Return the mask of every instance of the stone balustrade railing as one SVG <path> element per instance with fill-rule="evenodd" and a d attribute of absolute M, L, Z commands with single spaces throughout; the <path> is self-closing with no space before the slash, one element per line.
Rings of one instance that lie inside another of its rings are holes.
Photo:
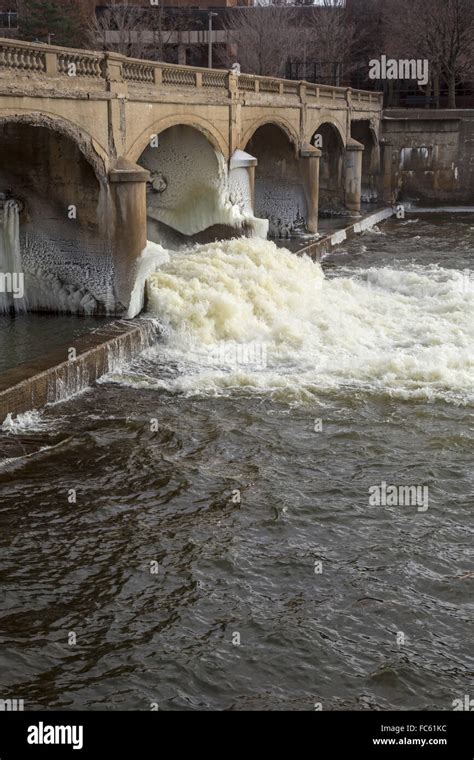
<path fill-rule="evenodd" d="M 321 100 L 370 104 L 377 109 L 382 107 L 383 93 L 314 84 L 306 82 L 242 74 L 237 76 L 226 70 L 201 68 L 128 58 L 119 54 L 87 51 L 0 38 L 0 73 L 5 70 L 48 77 L 76 77 L 85 83 L 103 83 L 104 89 L 109 82 L 122 82 L 128 85 L 146 85 L 167 88 L 201 88 L 231 93 L 256 94 L 304 99 L 310 104 L 312 100 Z"/>

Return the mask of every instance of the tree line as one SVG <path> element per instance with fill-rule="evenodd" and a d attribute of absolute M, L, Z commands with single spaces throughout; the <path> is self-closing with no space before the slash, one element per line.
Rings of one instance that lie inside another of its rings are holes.
<path fill-rule="evenodd" d="M 460 83 L 474 81 L 474 0 L 317 0 L 313 3 L 302 0 L 259 0 L 253 7 L 224 8 L 214 24 L 225 32 L 226 43 L 215 46 L 214 62 L 219 66 L 229 68 L 238 60 L 242 72 L 282 77 L 288 74 L 288 66 L 306 75 L 313 64 L 315 75 L 328 84 L 348 83 L 357 71 L 368 69 L 369 61 L 384 55 L 399 59 L 423 59 L 429 62 L 429 82 L 418 89 L 439 108 L 441 91 L 447 90 L 447 107 L 456 108 L 456 94 Z M 173 34 L 190 27 L 191 20 L 199 29 L 200 22 L 189 15 L 160 3 L 139 5 L 136 0 L 102 0 L 107 7 L 96 14 L 94 0 L 17 0 L 20 39 L 49 41 L 61 45 L 116 51 L 133 57 L 165 60 L 176 53 L 169 44 Z M 207 24 L 207 15 L 203 13 L 202 28 Z M 0 0 L 10 6 L 13 0 Z"/>

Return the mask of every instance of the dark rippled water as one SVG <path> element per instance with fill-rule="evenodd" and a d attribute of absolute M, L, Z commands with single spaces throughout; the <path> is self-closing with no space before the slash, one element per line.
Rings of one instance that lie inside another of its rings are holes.
<path fill-rule="evenodd" d="M 25 698 L 25 708 L 108 709 L 148 710 L 157 703 L 160 709 L 264 710 L 363 709 L 452 709 L 452 701 L 472 692 L 472 607 L 473 405 L 443 399 L 401 398 L 355 385 L 314 391 L 302 400 L 245 388 L 188 394 L 140 383 L 120 383 L 112 379 L 65 403 L 52 407 L 2 436 L 2 440 L 34 438 L 45 450 L 3 463 L 0 470 L 1 510 L 0 697 Z M 472 264 L 474 218 L 450 220 L 440 217 L 401 227 L 384 226 L 385 235 L 366 234 L 325 262 L 329 277 L 360 276 L 360 267 L 405 266 L 443 261 L 443 266 L 462 270 Z M 427 484 L 430 508 L 423 513 L 414 506 L 369 507 L 367 494 L 371 484 L 382 482 Z M 149 380 L 180 374 L 180 367 L 166 364 L 159 352 L 135 363 L 131 373 Z M 324 429 L 314 431 L 319 418 Z"/>
<path fill-rule="evenodd" d="M 37 314 L 18 314 L 13 318 L 4 314 L 0 314 L 0 373 L 21 364 L 29 362 L 53 351 L 59 347 L 63 347 L 65 343 L 104 325 L 108 319 L 100 317 L 68 315 Z"/>

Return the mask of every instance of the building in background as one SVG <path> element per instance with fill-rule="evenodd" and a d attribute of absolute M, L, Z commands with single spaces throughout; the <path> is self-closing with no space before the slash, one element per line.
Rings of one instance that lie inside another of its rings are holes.
<path fill-rule="evenodd" d="M 16 0 L 0 0 L 0 36 L 7 37 L 16 37 L 18 33 L 18 14 Z"/>
<path fill-rule="evenodd" d="M 113 50 L 132 57 L 146 57 L 153 60 L 163 60 L 174 63 L 202 66 L 208 66 L 209 37 L 212 42 L 213 66 L 227 65 L 232 53 L 227 28 L 231 11 L 250 7 L 254 0 L 162 0 L 153 4 L 148 0 L 131 0 L 127 3 L 102 0 L 95 3 L 95 36 L 97 46 L 103 49 Z M 211 16 L 212 31 L 209 36 L 209 21 Z"/>

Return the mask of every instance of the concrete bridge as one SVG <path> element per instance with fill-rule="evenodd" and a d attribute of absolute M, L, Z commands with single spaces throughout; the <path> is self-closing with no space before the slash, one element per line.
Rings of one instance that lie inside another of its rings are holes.
<path fill-rule="evenodd" d="M 265 233 L 269 223 L 270 234 L 287 236 L 297 229 L 317 232 L 318 209 L 358 214 L 363 196 L 373 200 L 385 192 L 379 149 L 383 97 L 376 93 L 125 58 L 117 54 L 92 52 L 0 39 L 0 201 L 11 197 L 20 201 L 20 229 L 25 270 L 37 281 L 37 308 L 48 308 L 44 285 L 45 276 L 62 288 L 62 308 L 77 306 L 78 291 L 85 311 L 102 310 L 119 313 L 128 307 L 137 262 L 148 238 L 173 248 L 189 240 L 205 241 L 235 234 Z"/>

